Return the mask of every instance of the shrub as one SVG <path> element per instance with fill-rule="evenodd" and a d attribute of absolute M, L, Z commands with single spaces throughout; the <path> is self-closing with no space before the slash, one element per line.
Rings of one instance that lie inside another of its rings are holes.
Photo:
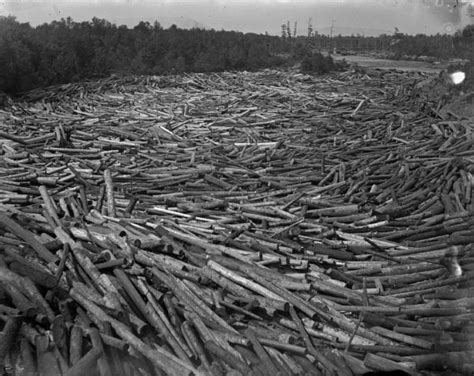
<path fill-rule="evenodd" d="M 334 62 L 333 58 L 330 55 L 326 56 L 318 52 L 314 52 L 305 56 L 301 63 L 301 72 L 311 72 L 319 74 L 323 74 L 328 73 L 332 71 L 345 69 L 347 67 L 347 63 L 344 61 L 341 63 Z"/>

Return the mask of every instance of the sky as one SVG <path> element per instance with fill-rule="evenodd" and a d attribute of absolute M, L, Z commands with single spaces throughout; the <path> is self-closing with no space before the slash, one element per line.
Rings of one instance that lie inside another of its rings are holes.
<path fill-rule="evenodd" d="M 289 21 L 292 29 L 297 22 L 297 34 L 306 36 L 310 18 L 313 29 L 324 34 L 336 34 L 348 35 L 352 34 L 375 35 L 383 33 L 393 33 L 396 27 L 401 32 L 411 34 L 422 33 L 426 34 L 451 33 L 473 21 L 474 17 L 468 17 L 469 8 L 474 8 L 474 0 L 277 0 L 93 0 L 0 0 L 0 15 L 13 15 L 21 22 L 28 22 L 33 26 L 54 20 L 70 17 L 75 21 L 87 21 L 95 17 L 102 18 L 119 25 L 123 24 L 132 27 L 142 20 L 151 22 L 158 21 L 164 27 L 169 27 L 172 23 L 185 28 L 196 27 L 231 30 L 279 35 L 281 31 L 281 25 Z"/>

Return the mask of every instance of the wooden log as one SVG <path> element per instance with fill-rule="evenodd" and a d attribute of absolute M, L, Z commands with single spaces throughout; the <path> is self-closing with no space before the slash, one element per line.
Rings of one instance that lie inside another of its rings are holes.
<path fill-rule="evenodd" d="M 111 172 L 109 168 L 104 171 L 104 178 L 106 190 L 107 204 L 107 211 L 109 216 L 114 217 L 116 216 L 115 200 L 114 195 L 114 189 Z"/>
<path fill-rule="evenodd" d="M 50 321 L 54 320 L 55 315 L 48 303 L 31 280 L 25 277 L 22 277 L 15 273 L 4 267 L 0 266 L 0 279 L 5 285 L 9 284 L 9 291 L 13 294 L 10 296 L 15 296 L 20 305 L 28 311 L 31 306 L 31 301 L 37 307 L 37 311 L 45 314 Z"/>
<path fill-rule="evenodd" d="M 112 375 L 107 359 L 105 356 L 103 344 L 101 336 L 97 329 L 93 328 L 89 333 L 93 348 L 94 349 L 98 350 L 101 354 L 97 360 L 97 365 L 101 376 L 105 376 Z"/>
<path fill-rule="evenodd" d="M 268 298 L 277 300 L 281 300 L 281 297 L 275 294 L 269 290 L 245 278 L 240 276 L 233 272 L 223 267 L 214 261 L 211 260 L 207 263 L 208 267 L 234 282 L 239 284 L 244 287 Z"/>
<path fill-rule="evenodd" d="M 20 341 L 20 349 L 23 369 L 21 373 L 22 376 L 33 376 L 37 374 L 37 370 L 32 348 L 30 344 L 26 338 L 22 338 Z"/>
<path fill-rule="evenodd" d="M 171 374 L 180 375 L 189 375 L 193 372 L 197 375 L 202 374 L 192 367 L 182 362 L 177 358 L 160 348 L 155 348 L 153 349 L 147 345 L 132 333 L 127 326 L 109 316 L 93 303 L 89 301 L 84 297 L 76 292 L 73 288 L 71 291 L 71 296 L 89 311 L 99 319 L 110 323 L 119 336 L 148 359 L 159 368 L 165 370 Z"/>
<path fill-rule="evenodd" d="M 302 337 L 305 344 L 307 348 L 309 353 L 313 356 L 324 369 L 331 373 L 337 371 L 337 367 L 329 360 L 318 351 L 314 346 L 301 320 L 298 315 L 293 306 L 290 306 L 290 313 L 293 320 L 296 324 L 300 335 Z"/>
<path fill-rule="evenodd" d="M 50 289 L 56 286 L 57 282 L 56 278 L 46 270 L 33 263 L 26 260 L 24 258 L 17 254 L 16 250 L 13 247 L 7 246 L 4 251 L 9 258 L 8 263 L 9 269 L 18 274 L 23 276 L 27 276 L 35 283 L 42 286 Z"/>
<path fill-rule="evenodd" d="M 16 337 L 21 325 L 23 320 L 22 316 L 17 315 L 15 316 L 11 316 L 8 318 L 2 331 L 0 334 L 0 363 L 3 367 L 4 362 L 4 358 L 8 355 Z"/>
<path fill-rule="evenodd" d="M 464 365 L 472 363 L 473 351 L 460 351 L 458 352 L 449 352 L 441 354 L 436 354 L 416 355 L 410 356 L 406 359 L 415 363 L 416 369 L 421 370 L 442 370 L 447 368 L 459 372 L 464 372 Z"/>
<path fill-rule="evenodd" d="M 195 311 L 201 314 L 205 317 L 213 318 L 213 320 L 224 328 L 232 332 L 236 332 L 228 323 L 218 316 L 196 296 L 182 283 L 171 275 L 167 275 L 161 272 L 155 267 L 151 270 L 153 274 L 163 281 L 166 281 L 168 288 L 170 288 L 176 296 L 182 300 L 190 309 Z"/>
<path fill-rule="evenodd" d="M 150 291 L 144 283 L 140 279 L 136 283 L 139 289 L 146 297 L 148 301 L 146 304 L 145 308 L 148 314 L 153 321 L 153 324 L 158 328 L 161 335 L 163 336 L 174 351 L 176 355 L 180 357 L 182 360 L 190 362 L 191 352 L 187 347 L 169 321 L 167 317 Z"/>
<path fill-rule="evenodd" d="M 279 373 L 279 371 L 266 351 L 260 343 L 259 343 L 257 338 L 251 329 L 246 329 L 245 335 L 249 340 L 252 345 L 254 350 L 258 357 L 263 363 L 267 371 L 271 374 L 275 375 Z"/>
<path fill-rule="evenodd" d="M 73 365 L 77 364 L 81 358 L 83 353 L 83 333 L 81 327 L 77 325 L 73 325 L 70 331 L 69 357 L 69 364 Z"/>
<path fill-rule="evenodd" d="M 47 212 L 54 222 L 56 226 L 60 226 L 61 224 L 56 207 L 53 200 L 52 199 L 45 186 L 43 185 L 38 188 L 44 203 L 45 208 Z"/>
<path fill-rule="evenodd" d="M 30 245 L 37 253 L 39 257 L 40 257 L 47 262 L 55 262 L 58 260 L 56 256 L 50 252 L 47 248 L 36 239 L 31 232 L 23 228 L 17 223 L 12 219 L 6 216 L 7 215 L 0 214 L 0 224 L 6 227 L 9 231 L 13 233 Z"/>
<path fill-rule="evenodd" d="M 364 364 L 369 368 L 384 372 L 397 371 L 404 371 L 409 374 L 413 373 L 415 366 L 414 362 L 396 362 L 378 355 L 369 353 L 364 357 Z"/>
<path fill-rule="evenodd" d="M 84 372 L 91 371 L 96 364 L 102 354 L 101 350 L 97 348 L 92 348 L 94 349 L 89 350 L 86 355 L 79 359 L 65 374 L 67 376 L 74 376 L 83 375 Z"/>
<path fill-rule="evenodd" d="M 38 367 L 38 373 L 42 374 L 46 374 L 54 376 L 60 376 L 62 373 L 59 364 L 58 360 L 51 348 L 51 344 L 49 338 L 46 336 L 38 336 L 35 338 L 36 356 Z"/>
<path fill-rule="evenodd" d="M 228 353 L 223 349 L 215 343 L 211 341 L 204 344 L 207 350 L 214 356 L 224 361 L 228 364 L 234 369 L 238 370 L 242 375 L 252 375 L 254 374 L 246 363 Z"/>
<path fill-rule="evenodd" d="M 205 353 L 204 348 L 201 342 L 195 333 L 193 329 L 192 324 L 188 321 L 184 321 L 181 327 L 181 331 L 189 346 L 193 351 L 198 359 L 199 359 L 201 363 L 206 370 L 206 371 L 211 372 L 211 366 Z"/>

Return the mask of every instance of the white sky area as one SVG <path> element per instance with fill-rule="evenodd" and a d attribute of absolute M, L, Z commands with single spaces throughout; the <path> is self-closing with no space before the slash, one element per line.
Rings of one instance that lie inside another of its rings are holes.
<path fill-rule="evenodd" d="M 307 35 L 308 22 L 311 17 L 313 29 L 328 35 L 333 24 L 333 34 L 349 35 L 353 34 L 376 35 L 383 33 L 393 33 L 396 26 L 401 32 L 411 34 L 422 33 L 429 34 L 444 33 L 464 26 L 474 19 L 468 16 L 468 3 L 474 0 L 459 0 L 457 7 L 456 0 L 306 0 L 302 1 L 284 0 L 183 0 L 177 1 L 167 0 L 0 0 L 0 15 L 15 15 L 20 22 L 28 22 L 33 26 L 70 16 L 75 21 L 89 21 L 94 17 L 103 18 L 118 25 L 123 24 L 132 27 L 142 20 L 152 22 L 156 20 L 166 27 L 174 23 L 179 27 L 187 28 L 196 26 L 208 28 L 272 34 L 278 36 L 281 32 L 281 25 L 289 20 L 292 31 L 296 20 L 298 35 Z"/>

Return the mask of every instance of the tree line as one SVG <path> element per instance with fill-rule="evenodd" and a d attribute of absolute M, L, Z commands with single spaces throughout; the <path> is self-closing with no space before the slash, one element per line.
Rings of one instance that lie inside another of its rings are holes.
<path fill-rule="evenodd" d="M 204 72 L 230 70 L 250 70 L 294 64 L 302 61 L 307 69 L 324 72 L 332 68 L 331 60 L 315 55 L 315 51 L 331 51 L 335 49 L 362 51 L 385 51 L 389 57 L 399 58 L 424 55 L 439 58 L 454 57 L 473 58 L 474 44 L 474 24 L 452 36 L 442 35 L 429 36 L 423 35 L 412 36 L 396 33 L 392 36 L 384 35 L 377 37 L 349 36 L 337 36 L 333 38 L 318 34 L 308 37 L 285 37 L 230 31 L 220 31 L 199 29 L 183 30 L 174 25 L 164 30 L 159 23 L 141 22 L 134 27 L 118 26 L 102 19 L 95 18 L 86 22 L 75 22 L 70 18 L 33 27 L 27 23 L 20 23 L 13 17 L 0 17 L 0 90 L 10 94 L 16 94 L 36 87 L 106 76 L 112 73 L 125 74 L 175 74 L 185 72 Z"/>
<path fill-rule="evenodd" d="M 159 23 L 141 22 L 132 29 L 122 26 L 117 26 L 105 20 L 96 18 L 88 22 L 75 22 L 69 18 L 33 27 L 26 23 L 19 23 L 15 17 L 0 17 L 0 90 L 10 94 L 18 93 L 32 88 L 96 77 L 106 76 L 112 73 L 125 74 L 159 74 L 189 72 L 201 72 L 231 70 L 252 70 L 286 64 L 291 48 L 289 43 L 276 36 L 199 29 L 185 30 L 173 26 L 164 30 Z"/>
<path fill-rule="evenodd" d="M 316 49 L 329 50 L 333 51 L 334 49 L 341 53 L 350 52 L 354 53 L 361 52 L 379 52 L 384 53 L 384 56 L 393 59 L 402 59 L 404 58 L 415 59 L 422 57 L 429 57 L 439 59 L 457 58 L 470 59 L 474 58 L 474 25 L 468 25 L 463 29 L 458 31 L 453 35 L 444 34 L 428 35 L 421 34 L 413 35 L 404 34 L 398 31 L 391 35 L 384 34 L 377 36 L 367 36 L 357 35 L 345 36 L 339 35 L 331 37 L 317 33 L 309 37 L 292 37 L 294 43 L 297 49 L 301 50 L 305 48 L 309 45 Z M 289 39 L 288 35 L 283 39 Z"/>

